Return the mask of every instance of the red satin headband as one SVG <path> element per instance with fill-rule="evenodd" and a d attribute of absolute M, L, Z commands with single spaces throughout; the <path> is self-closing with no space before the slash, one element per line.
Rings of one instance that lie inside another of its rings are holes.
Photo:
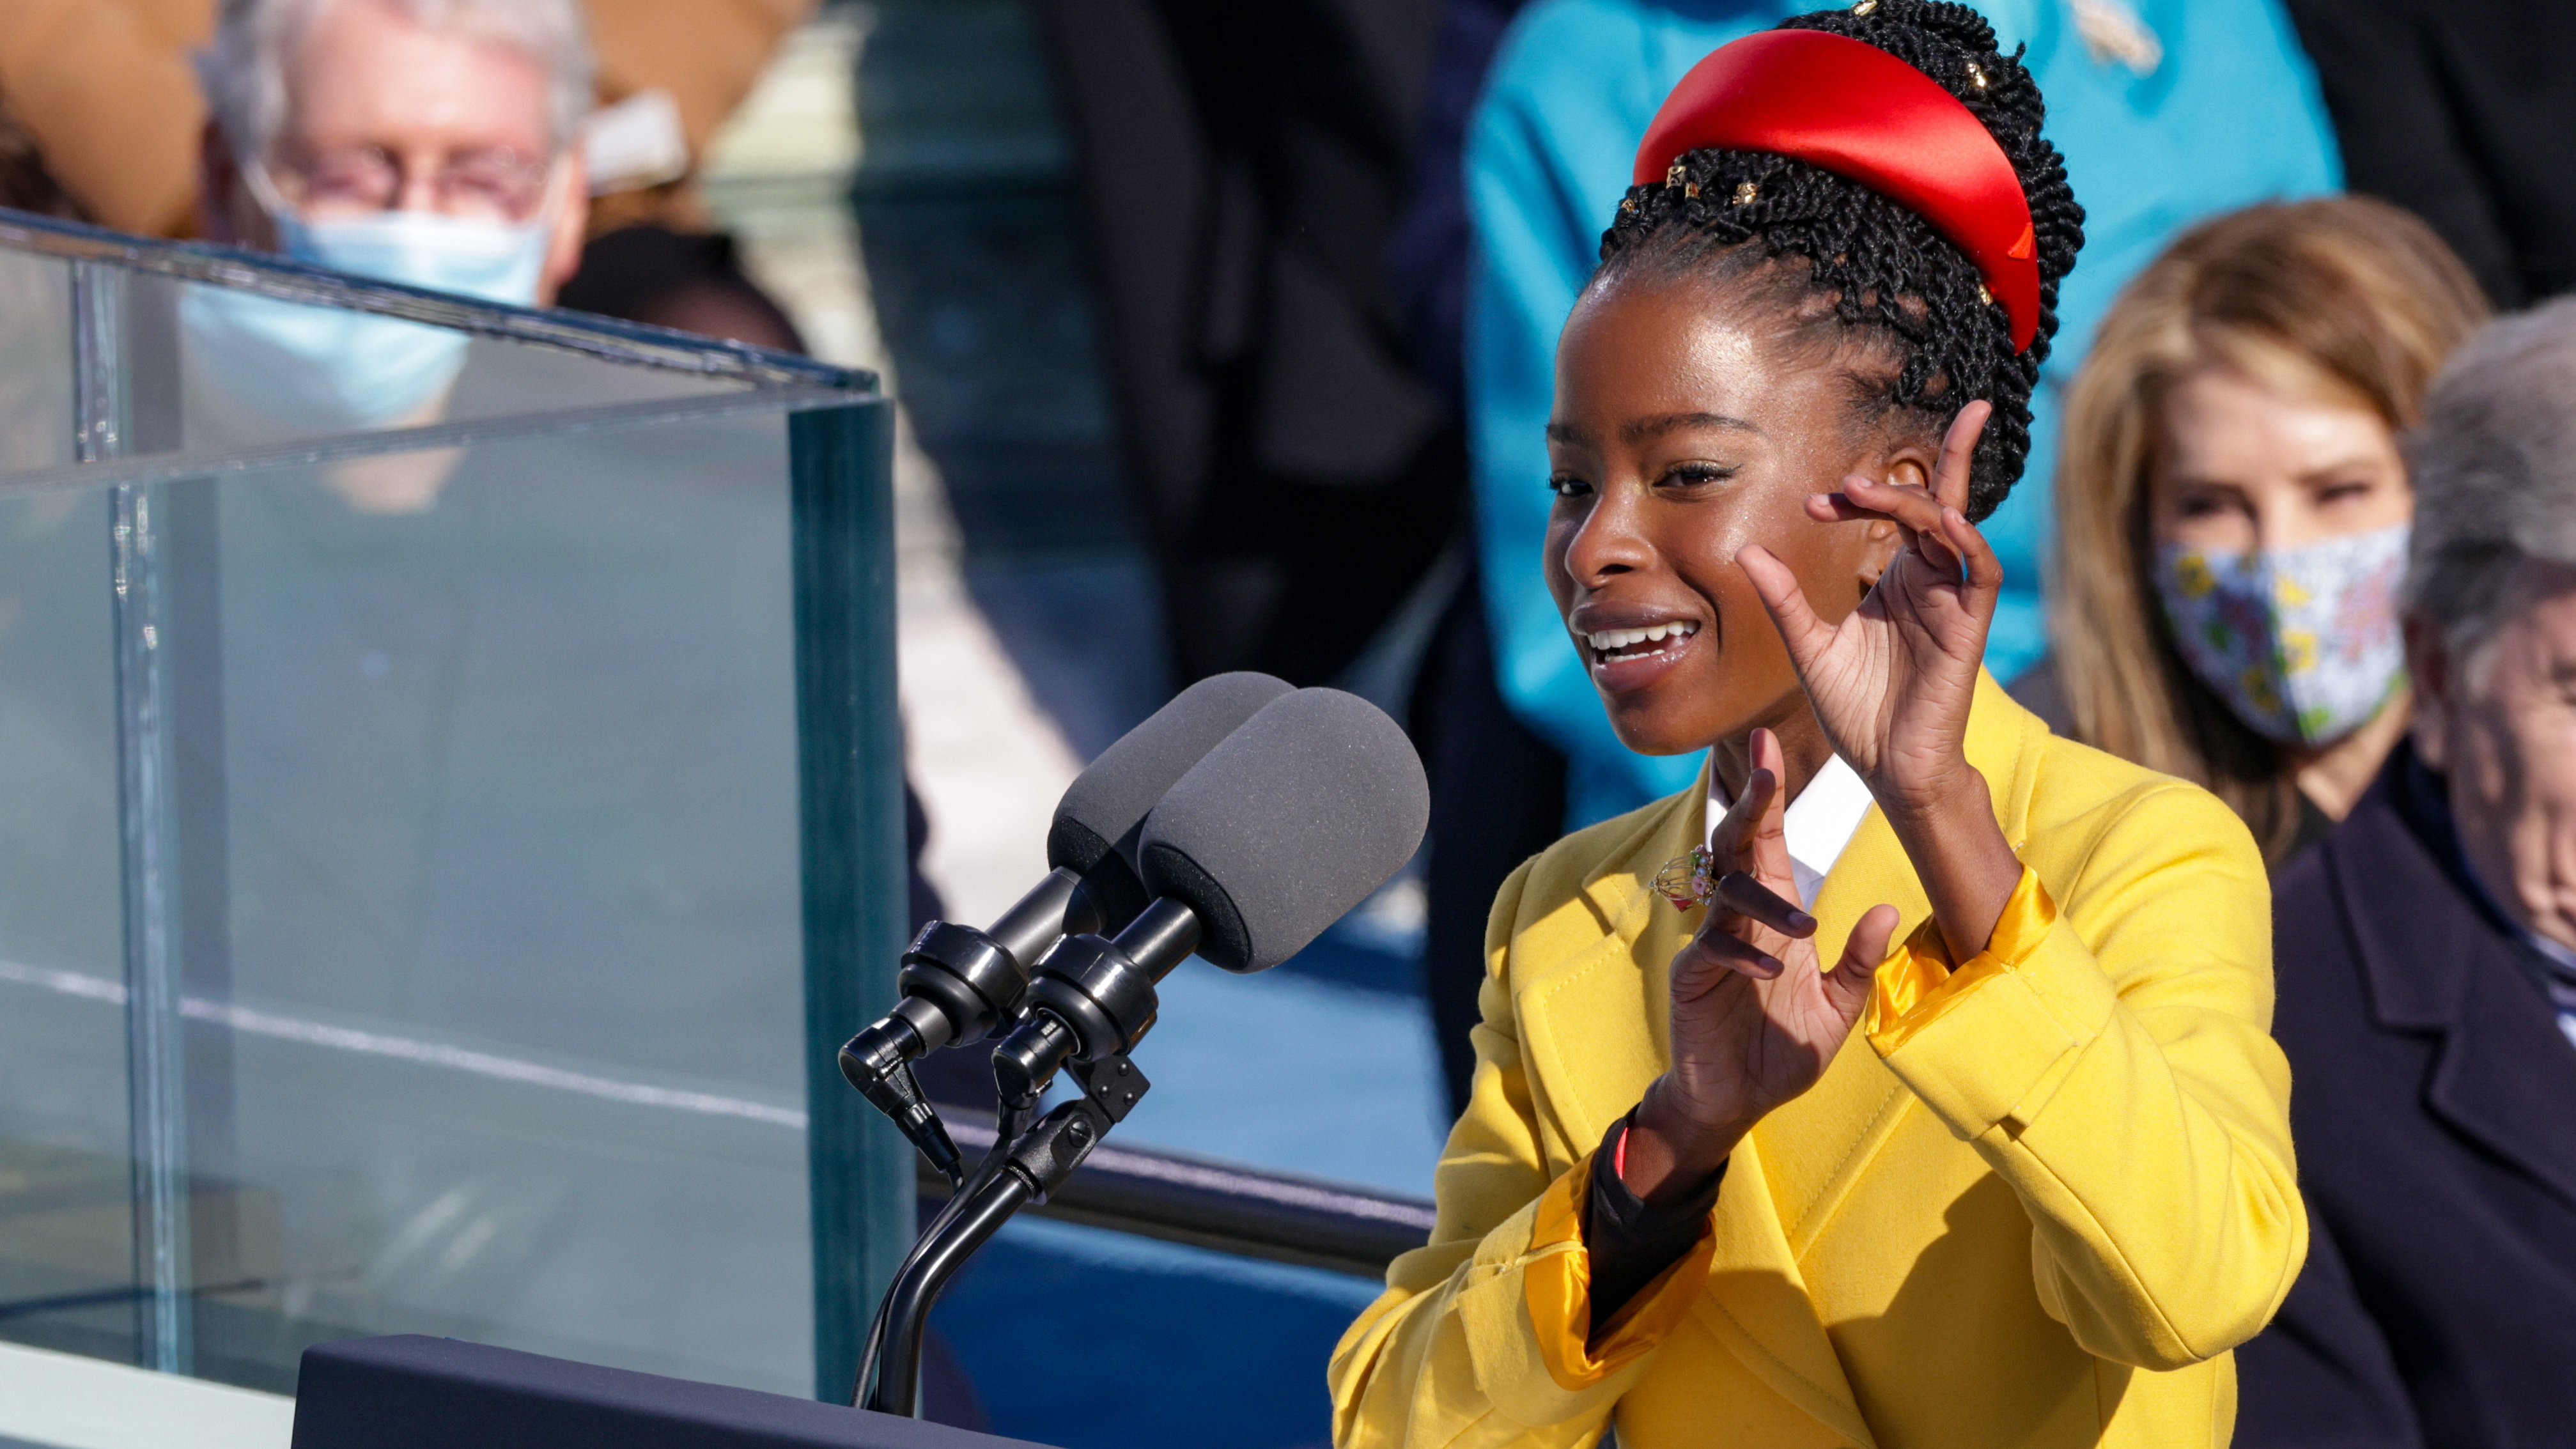
<path fill-rule="evenodd" d="M 1711 52 L 1686 74 L 1663 103 L 1637 153 L 1633 181 L 1639 186 L 1662 180 L 1677 157 L 1700 148 L 1767 152 L 1805 161 L 1879 191 L 1918 214 L 1967 255 L 2009 317 L 2016 353 L 2027 348 L 2037 329 L 2040 291 L 2034 227 L 2018 175 L 1992 135 L 1960 101 L 1908 63 L 1865 42 L 1821 31 L 1772 30 L 1745 37 Z"/>

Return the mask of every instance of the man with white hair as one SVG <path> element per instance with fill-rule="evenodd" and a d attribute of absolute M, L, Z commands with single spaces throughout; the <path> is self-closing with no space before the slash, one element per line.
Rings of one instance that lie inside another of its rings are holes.
<path fill-rule="evenodd" d="M 592 102 L 592 57 L 579 0 L 224 0 L 213 39 L 199 63 L 210 112 L 201 150 L 200 227 L 211 238 L 362 276 L 515 305 L 547 304 L 579 263 L 588 203 L 579 127 Z M 464 362 L 465 337 L 379 317 L 331 313 L 216 288 L 192 288 L 181 304 L 193 403 L 203 400 L 229 433 L 304 434 L 401 425 L 437 416 Z"/>
<path fill-rule="evenodd" d="M 2576 299 L 2490 324 L 2443 369 L 2411 449 L 2416 505 L 2405 605 L 2416 713 L 2411 736 L 2341 828 L 2281 881 L 2276 901 L 2277 1035 L 2293 1066 L 2293 1130 L 2312 1227 L 2308 1264 L 2272 1328 L 2240 1351 L 2240 1446 L 2562 1444 L 2576 1436 L 2576 1030 Z"/>
<path fill-rule="evenodd" d="M 201 224 L 209 237 L 421 286 L 461 280 L 480 296 L 524 304 L 547 301 L 577 264 L 588 204 L 578 128 L 591 106 L 593 61 L 578 0 L 227 0 L 200 68 L 211 111 L 202 153 Z"/>

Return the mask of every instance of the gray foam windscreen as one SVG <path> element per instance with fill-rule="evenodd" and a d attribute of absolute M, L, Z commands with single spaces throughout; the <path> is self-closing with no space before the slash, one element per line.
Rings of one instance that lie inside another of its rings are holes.
<path fill-rule="evenodd" d="M 1338 690 L 1305 688 L 1269 704 L 1189 771 L 1146 819 L 1139 855 L 1147 889 L 1190 905 L 1204 927 L 1198 954 L 1231 972 L 1262 971 L 1296 953 L 1405 866 L 1423 838 L 1429 807 L 1427 783 L 1418 757 L 1401 728 L 1371 703 Z"/>
<path fill-rule="evenodd" d="M 1100 865 L 1185 773 L 1264 706 L 1290 692 L 1291 685 L 1255 671 L 1217 675 L 1191 686 L 1107 749 L 1069 787 L 1059 802 L 1046 844 L 1050 867 L 1070 868 L 1087 875 Z"/>

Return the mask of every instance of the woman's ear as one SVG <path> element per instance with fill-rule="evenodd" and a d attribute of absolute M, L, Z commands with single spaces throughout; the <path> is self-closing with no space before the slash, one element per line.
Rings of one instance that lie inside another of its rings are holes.
<path fill-rule="evenodd" d="M 1934 460 L 1930 454 L 1912 447 L 1899 450 L 1890 456 L 1883 473 L 1884 480 L 1892 486 L 1915 488 L 1929 490 L 1932 482 Z"/>
<path fill-rule="evenodd" d="M 1889 455 L 1883 476 L 1890 485 L 1923 489 L 1936 495 L 1942 503 L 1964 510 L 1967 503 L 1964 488 L 1965 474 L 1956 480 L 1958 496 L 1943 496 L 1938 488 L 1940 438 L 1905 441 Z"/>
<path fill-rule="evenodd" d="M 1876 462 L 1874 467 L 1862 470 L 1865 476 L 1876 476 L 1892 486 L 1929 490 L 1937 457 L 1931 449 L 1907 442 Z M 1865 598 L 1904 545 L 1903 533 L 1893 521 L 1882 516 L 1869 520 L 1864 535 L 1866 543 L 1858 575 L 1857 597 Z"/>

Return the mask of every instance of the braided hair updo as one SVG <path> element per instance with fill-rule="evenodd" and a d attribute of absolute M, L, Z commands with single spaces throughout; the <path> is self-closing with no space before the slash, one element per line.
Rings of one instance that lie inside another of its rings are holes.
<path fill-rule="evenodd" d="M 1944 0 L 1863 0 L 1849 9 L 1793 17 L 1779 28 L 1823 31 L 1864 41 L 1914 66 L 1962 102 L 1996 140 L 2021 182 L 2035 232 L 2041 295 L 2037 329 L 2028 350 L 2015 354 L 2006 309 L 1985 296 L 1978 268 L 1925 219 L 1876 191 L 1810 163 L 1761 152 L 1700 148 L 1679 158 L 1667 180 L 1630 188 L 1603 240 L 1593 287 L 1628 273 L 1753 287 L 1788 306 L 1791 330 L 1835 352 L 1860 344 L 1878 366 L 1854 377 L 1860 410 L 1877 421 L 1909 413 L 1935 438 L 1964 403 L 1982 397 L 1995 407 L 1973 456 L 1967 517 L 1980 521 L 1995 509 L 2021 474 L 2029 448 L 2030 397 L 2057 326 L 2057 292 L 2081 245 L 2083 213 L 2066 181 L 2062 156 L 2042 135 L 2043 99 L 2018 57 L 2000 55 L 1993 30 L 1973 8 Z"/>

